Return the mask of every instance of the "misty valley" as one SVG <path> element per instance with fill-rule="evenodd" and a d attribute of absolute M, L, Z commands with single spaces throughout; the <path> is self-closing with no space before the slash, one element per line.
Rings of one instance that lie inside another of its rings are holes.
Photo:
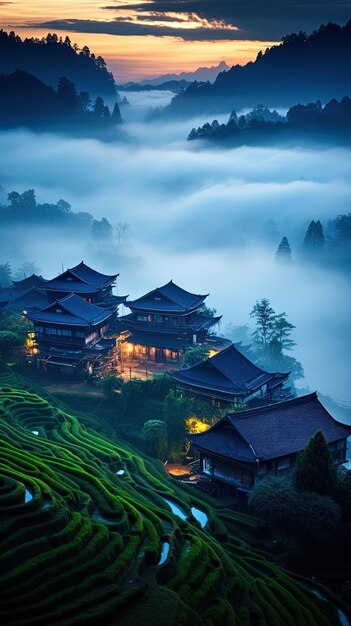
<path fill-rule="evenodd" d="M 178 74 L 162 71 L 152 79 L 120 81 L 93 47 L 74 45 L 70 31 L 24 37 L 0 30 L 0 610 L 4 626 L 103 624 L 107 626 L 221 626 L 337 626 L 351 624 L 351 460 L 350 319 L 351 237 L 351 100 L 350 86 L 351 20 L 342 26 L 330 22 L 309 33 L 293 32 L 243 66 L 224 63 Z"/>

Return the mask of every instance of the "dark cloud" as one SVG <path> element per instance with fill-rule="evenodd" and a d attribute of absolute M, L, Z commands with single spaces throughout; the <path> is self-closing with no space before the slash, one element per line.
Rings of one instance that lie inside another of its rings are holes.
<path fill-rule="evenodd" d="M 104 9 L 117 12 L 115 19 L 111 21 L 72 19 L 54 20 L 30 25 L 49 29 L 128 36 L 137 35 L 141 36 L 150 35 L 158 37 L 172 36 L 188 41 L 246 40 L 272 41 L 280 40 L 282 36 L 288 33 L 303 30 L 310 32 L 321 24 L 331 21 L 344 23 L 351 17 L 351 2 L 347 0 L 326 1 L 322 0 L 268 0 L 264 3 L 260 0 L 152 0 L 131 5 L 127 4 L 106 5 Z M 193 29 L 175 28 L 168 26 L 168 22 L 183 22 L 189 20 L 200 22 L 205 20 L 209 26 L 203 25 Z M 137 17 L 136 21 L 129 21 L 124 12 L 133 10 Z M 148 23 L 162 20 L 164 25 Z M 121 11 L 125 14 L 118 16 Z"/>
<path fill-rule="evenodd" d="M 143 2 L 132 5 L 118 3 L 115 7 L 116 11 L 131 9 L 142 14 L 151 11 L 159 13 L 179 13 L 196 14 L 209 22 L 224 21 L 229 25 L 237 27 L 246 33 L 247 38 L 262 40 L 275 40 L 290 32 L 302 30 L 311 31 L 322 23 L 333 21 L 344 23 L 351 17 L 351 2 L 347 0 L 267 0 L 263 4 L 261 0 L 151 0 L 147 3 Z M 219 29 L 213 29 L 211 39 L 221 38 Z M 241 35 L 233 35 L 229 38 L 242 38 Z"/>
<path fill-rule="evenodd" d="M 128 36 L 146 36 L 150 35 L 158 37 L 175 37 L 180 38 L 186 41 L 207 41 L 247 39 L 248 33 L 227 28 L 211 28 L 201 27 L 190 29 L 178 28 L 174 28 L 167 26 L 148 24 L 127 22 L 123 19 L 118 18 L 113 21 L 102 21 L 73 19 L 65 20 L 56 20 L 29 25 L 31 28 L 38 27 L 56 31 L 62 30 L 66 31 L 90 33 L 101 33 L 113 35 Z"/>

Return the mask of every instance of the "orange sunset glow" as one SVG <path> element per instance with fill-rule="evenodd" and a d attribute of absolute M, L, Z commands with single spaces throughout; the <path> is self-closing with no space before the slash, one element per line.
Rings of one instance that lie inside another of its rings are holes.
<path fill-rule="evenodd" d="M 49 28 L 48 25 L 38 26 L 53 21 L 78 20 L 90 23 L 100 22 L 113 24 L 118 11 L 118 19 L 125 21 L 132 25 L 137 24 L 138 16 L 133 9 L 134 2 L 105 2 L 110 9 L 103 8 L 104 3 L 96 0 L 71 2 L 70 0 L 37 0 L 32 2 L 21 0 L 15 3 L 0 3 L 0 24 L 4 30 L 14 30 L 23 38 L 32 36 L 41 38 L 51 31 L 63 36 L 67 35 L 81 47 L 87 44 L 93 52 L 104 57 L 117 82 L 142 79 L 170 72 L 192 71 L 201 66 L 217 65 L 223 58 L 229 65 L 246 63 L 257 56 L 257 52 L 276 43 L 271 41 L 239 40 L 217 40 L 185 41 L 179 35 L 179 30 L 208 29 L 210 38 L 211 29 L 225 29 L 229 32 L 238 31 L 238 27 L 220 22 L 210 22 L 195 15 L 190 17 L 183 13 L 155 15 L 150 12 L 150 23 L 146 14 L 143 19 L 143 27 L 151 23 L 153 27 L 166 25 L 168 30 L 174 28 L 176 36 L 130 35 L 115 35 L 96 32 L 78 32 L 67 25 L 63 28 Z M 130 5 L 130 9 L 117 9 L 121 5 Z"/>

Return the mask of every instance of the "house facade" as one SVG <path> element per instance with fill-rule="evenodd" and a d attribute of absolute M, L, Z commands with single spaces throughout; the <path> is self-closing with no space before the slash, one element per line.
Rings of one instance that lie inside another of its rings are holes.
<path fill-rule="evenodd" d="M 77 265 L 64 271 L 49 281 L 35 274 L 20 281 L 14 281 L 12 286 L 2 292 L 3 305 L 5 309 L 15 311 L 26 316 L 34 325 L 34 334 L 30 332 L 30 342 L 35 348 L 31 352 L 39 366 L 46 371 L 53 370 L 82 377 L 86 371 L 99 373 L 116 359 L 116 346 L 118 306 L 126 300 L 126 296 L 115 296 L 113 290 L 118 274 L 108 275 L 99 272 L 88 266 L 83 261 Z"/>
<path fill-rule="evenodd" d="M 351 434 L 351 427 L 335 420 L 319 401 L 316 392 L 308 395 L 278 403 L 229 414 L 204 433 L 188 435 L 200 464 L 200 471 L 206 476 L 220 485 L 226 485 L 233 492 L 247 492 L 254 487 L 257 482 L 269 476 L 290 477 L 296 465 L 297 454 L 304 449 L 317 430 L 321 430 L 328 444 L 334 464 L 339 465 L 347 461 L 347 439 Z"/>
<path fill-rule="evenodd" d="M 119 325 L 122 333 L 122 339 L 127 356 L 133 359 L 143 359 L 161 363 L 166 362 L 178 362 L 181 352 L 190 346 L 205 342 L 209 335 L 210 330 L 220 321 L 221 317 L 214 317 L 202 311 L 205 299 L 208 295 L 196 295 L 181 288 L 171 280 L 168 284 L 153 290 L 133 301 L 128 301 L 124 304 L 130 308 L 131 313 L 119 318 Z"/>
<path fill-rule="evenodd" d="M 108 358 L 110 349 L 114 346 L 114 340 L 104 338 L 115 317 L 114 312 L 90 303 L 79 296 L 72 293 L 48 305 L 40 310 L 26 315 L 34 323 L 34 330 L 39 352 L 38 360 L 43 370 L 47 371 L 53 369 L 66 373 L 78 374 L 85 370 L 91 370 L 91 373 L 105 365 Z"/>
<path fill-rule="evenodd" d="M 263 370 L 251 362 L 235 345 L 231 345 L 203 362 L 188 368 L 169 373 L 176 383 L 177 389 L 183 394 L 190 396 L 197 396 L 209 400 L 215 405 L 219 407 L 237 403 L 246 403 L 254 399 L 266 401 L 279 399 L 282 394 L 282 388 L 289 375 L 288 373 L 270 373 Z"/>

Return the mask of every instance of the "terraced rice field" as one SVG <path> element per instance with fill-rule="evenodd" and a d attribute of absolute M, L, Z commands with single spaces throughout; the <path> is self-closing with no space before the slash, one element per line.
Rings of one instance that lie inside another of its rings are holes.
<path fill-rule="evenodd" d="M 334 626 L 339 623 L 336 612 L 232 533 L 202 497 L 189 489 L 184 491 L 171 481 L 160 464 L 141 456 L 128 446 L 108 439 L 92 428 L 87 428 L 73 415 L 64 412 L 37 395 L 21 389 L 15 375 L 4 369 L 0 374 L 0 612 L 2 625 L 65 625 L 98 623 L 110 626 L 174 626 L 191 625 Z M 178 506 L 186 515 L 181 516 L 173 514 L 167 500 Z M 198 521 L 192 514 L 192 509 L 206 514 Z M 228 520 L 236 513 L 226 512 Z"/>

